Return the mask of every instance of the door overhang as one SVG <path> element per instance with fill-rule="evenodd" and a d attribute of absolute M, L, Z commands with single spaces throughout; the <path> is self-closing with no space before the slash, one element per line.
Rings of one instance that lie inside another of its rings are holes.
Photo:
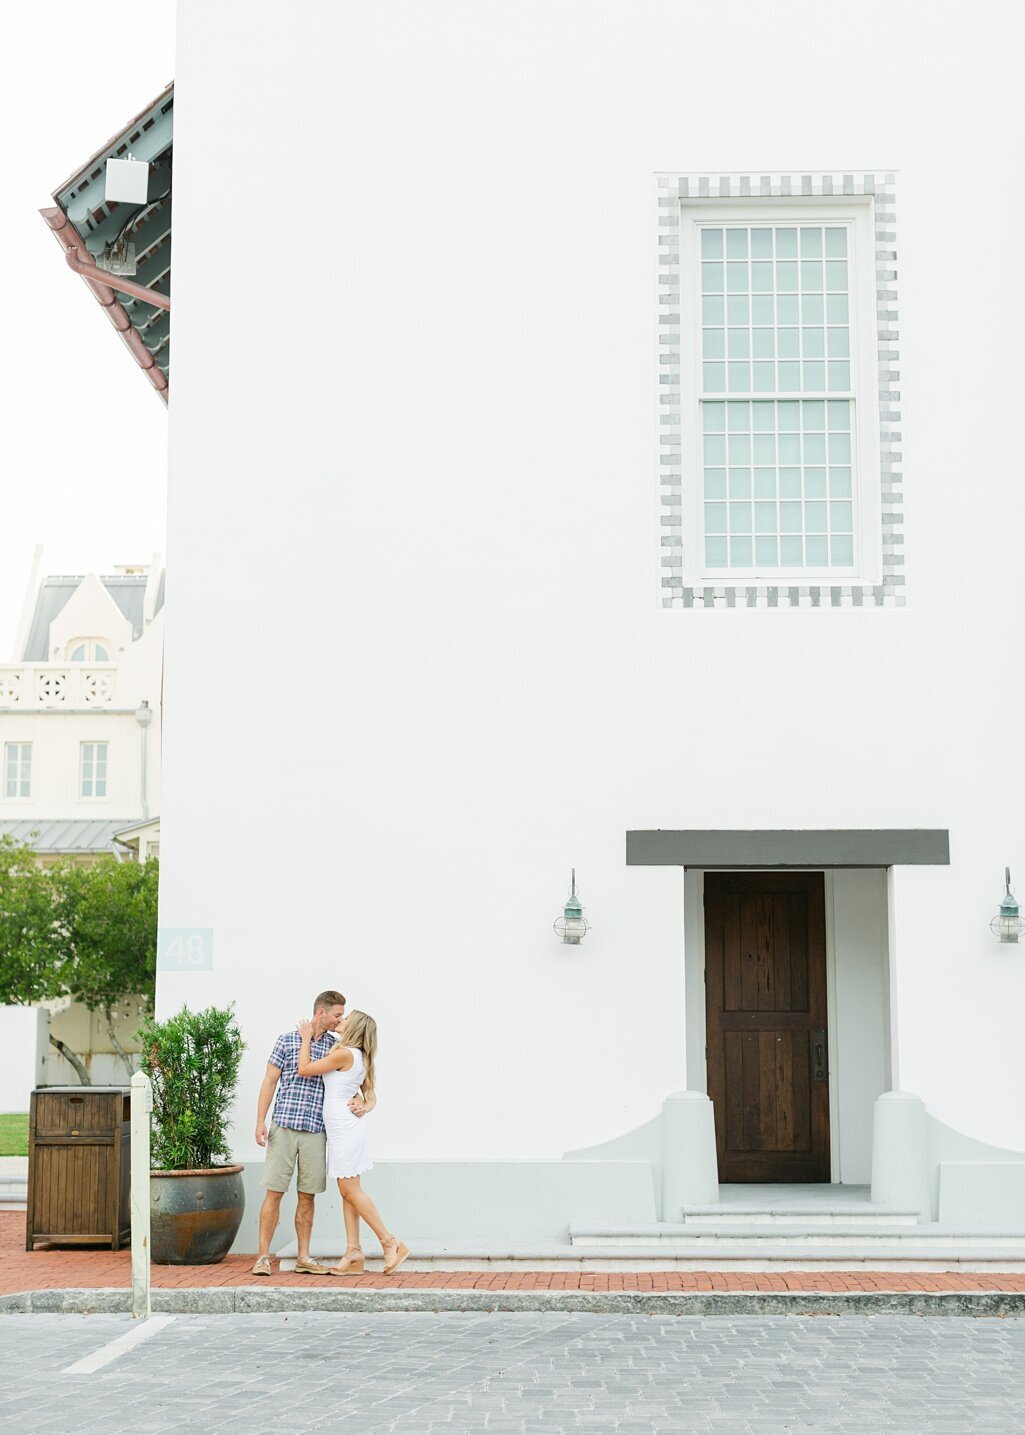
<path fill-rule="evenodd" d="M 686 830 L 658 829 L 626 832 L 626 865 L 665 865 L 709 869 L 759 869 L 877 867 L 900 865 L 949 865 L 949 832 L 945 829 L 826 829 Z"/>

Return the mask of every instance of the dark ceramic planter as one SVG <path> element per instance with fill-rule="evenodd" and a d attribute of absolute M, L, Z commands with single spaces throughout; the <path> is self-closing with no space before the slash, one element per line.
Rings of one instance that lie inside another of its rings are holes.
<path fill-rule="evenodd" d="M 172 1171 L 151 1171 L 151 1260 L 158 1264 L 204 1265 L 221 1262 L 230 1249 L 240 1226 L 245 1206 L 241 1164 L 200 1170 Z"/>

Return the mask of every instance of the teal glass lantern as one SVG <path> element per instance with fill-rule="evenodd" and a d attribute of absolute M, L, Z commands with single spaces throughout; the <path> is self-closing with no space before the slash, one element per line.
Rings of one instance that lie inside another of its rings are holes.
<path fill-rule="evenodd" d="M 1005 868 L 1005 894 L 998 914 L 990 923 L 991 930 L 1002 943 L 1018 943 L 1020 935 L 1025 925 L 1019 913 L 1019 906 L 1014 896 L 1010 881 L 1009 868 Z"/>
<path fill-rule="evenodd" d="M 563 943 L 576 945 L 580 943 L 591 926 L 584 916 L 583 908 L 576 891 L 575 869 L 571 870 L 571 891 L 566 901 L 562 916 L 555 921 L 553 928 L 557 934 L 561 936 Z"/>

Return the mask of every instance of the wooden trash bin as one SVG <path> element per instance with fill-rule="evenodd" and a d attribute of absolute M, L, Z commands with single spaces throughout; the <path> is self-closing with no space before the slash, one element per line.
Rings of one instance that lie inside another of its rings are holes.
<path fill-rule="evenodd" d="M 43 1240 L 63 1244 L 108 1245 L 115 1251 L 130 1239 L 130 1087 L 75 1086 L 38 1088 L 31 1093 L 30 1103 L 26 1238 L 26 1250 Z"/>

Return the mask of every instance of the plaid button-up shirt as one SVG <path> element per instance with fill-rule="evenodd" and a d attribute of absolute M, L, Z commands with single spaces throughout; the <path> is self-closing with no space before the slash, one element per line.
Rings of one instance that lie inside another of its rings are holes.
<path fill-rule="evenodd" d="M 269 1064 L 279 1068 L 281 1072 L 274 1104 L 272 1120 L 277 1126 L 300 1131 L 319 1133 L 324 1131 L 323 1112 L 324 1086 L 320 1076 L 300 1077 L 297 1070 L 301 1041 L 299 1031 L 293 1030 L 278 1037 L 269 1058 Z M 318 1060 L 328 1055 L 335 1045 L 335 1039 L 330 1032 L 311 1042 L 311 1060 Z"/>

